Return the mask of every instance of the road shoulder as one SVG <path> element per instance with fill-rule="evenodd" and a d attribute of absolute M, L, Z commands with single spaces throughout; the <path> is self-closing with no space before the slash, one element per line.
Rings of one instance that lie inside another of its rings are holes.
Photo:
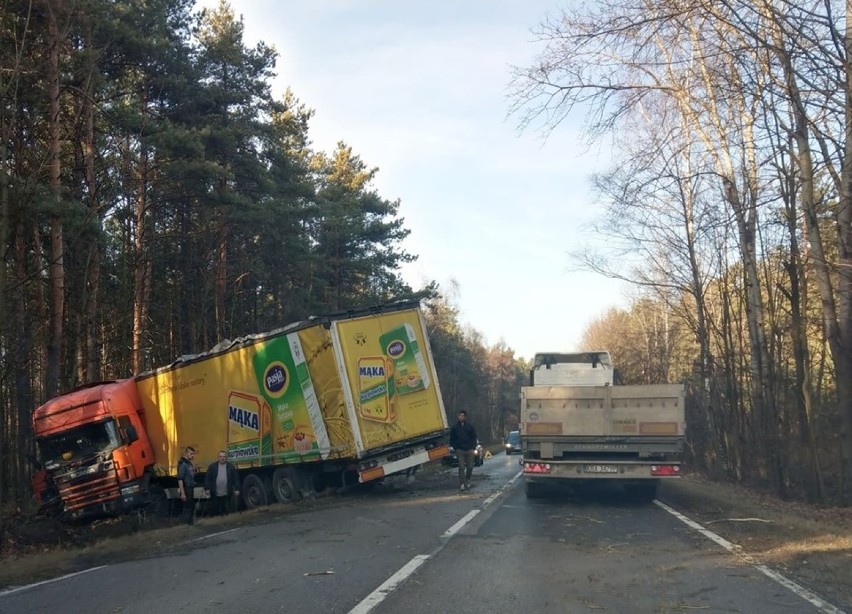
<path fill-rule="evenodd" d="M 662 484 L 659 499 L 709 530 L 736 545 L 741 552 L 768 566 L 820 595 L 841 609 L 852 610 L 852 509 L 821 507 L 799 502 L 788 502 L 735 485 L 713 482 L 699 476 L 687 476 L 683 479 Z"/>

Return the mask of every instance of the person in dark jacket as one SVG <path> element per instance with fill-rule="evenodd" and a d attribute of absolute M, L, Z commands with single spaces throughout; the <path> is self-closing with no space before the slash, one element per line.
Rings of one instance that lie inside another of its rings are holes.
<path fill-rule="evenodd" d="M 466 411 L 462 410 L 458 412 L 458 421 L 451 427 L 450 434 L 450 445 L 454 448 L 458 461 L 458 465 L 460 489 L 462 491 L 470 489 L 470 481 L 475 460 L 475 450 L 478 442 L 476 431 L 473 425 L 466 420 L 467 416 Z"/>
<path fill-rule="evenodd" d="M 235 466 L 227 461 L 227 452 L 219 451 L 217 461 L 210 464 L 205 475 L 205 488 L 210 494 L 212 501 L 214 515 L 224 515 L 230 513 L 235 497 L 239 495 L 238 486 L 238 475 Z"/>
<path fill-rule="evenodd" d="M 194 520 L 195 506 L 194 493 L 196 468 L 192 461 L 195 455 L 195 448 L 188 446 L 178 463 L 178 470 L 177 474 L 179 494 L 182 505 L 181 512 L 187 524 L 193 524 Z"/>

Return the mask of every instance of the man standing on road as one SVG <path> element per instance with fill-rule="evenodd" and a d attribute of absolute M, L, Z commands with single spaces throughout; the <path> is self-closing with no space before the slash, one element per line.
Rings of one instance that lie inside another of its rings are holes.
<path fill-rule="evenodd" d="M 235 466 L 227 461 L 227 452 L 219 451 L 217 461 L 210 464 L 205 477 L 205 488 L 211 495 L 213 506 L 213 514 L 218 516 L 230 513 L 232 502 L 239 493 L 236 489 L 238 484 L 238 476 Z"/>
<path fill-rule="evenodd" d="M 181 511 L 185 518 L 185 521 L 190 525 L 194 523 L 195 502 L 194 498 L 195 476 L 195 464 L 192 462 L 195 455 L 195 448 L 188 446 L 178 463 L 178 471 L 177 476 L 178 480 L 179 494 L 182 503 L 182 507 Z"/>
<path fill-rule="evenodd" d="M 458 461 L 458 466 L 460 489 L 462 491 L 470 489 L 470 481 L 473 469 L 475 457 L 475 451 L 477 444 L 477 437 L 475 429 L 472 424 L 466 421 L 467 416 L 466 411 L 462 410 L 458 412 L 458 421 L 451 427 L 450 434 L 450 445 L 454 448 Z"/>

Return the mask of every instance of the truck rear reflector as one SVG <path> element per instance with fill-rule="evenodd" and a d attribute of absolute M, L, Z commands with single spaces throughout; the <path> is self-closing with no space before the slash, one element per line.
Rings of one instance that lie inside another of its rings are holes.
<path fill-rule="evenodd" d="M 433 448 L 428 451 L 428 456 L 429 460 L 434 460 L 442 458 L 449 455 L 449 449 L 448 445 L 443 445 Z"/>
<path fill-rule="evenodd" d="M 639 433 L 643 435 L 667 435 L 674 436 L 679 434 L 678 422 L 639 422 Z"/>
<path fill-rule="evenodd" d="M 524 463 L 523 469 L 524 473 L 537 474 L 549 474 L 551 471 L 551 465 L 547 463 Z"/>
<path fill-rule="evenodd" d="M 525 435 L 559 435 L 563 434 L 563 424 L 558 422 L 527 422 L 525 425 Z"/>
<path fill-rule="evenodd" d="M 364 483 L 376 479 L 383 477 L 385 474 L 384 467 L 379 466 L 365 471 L 360 472 L 359 477 L 359 482 Z"/>
<path fill-rule="evenodd" d="M 676 465 L 651 465 L 651 476 L 680 476 L 680 466 Z"/>

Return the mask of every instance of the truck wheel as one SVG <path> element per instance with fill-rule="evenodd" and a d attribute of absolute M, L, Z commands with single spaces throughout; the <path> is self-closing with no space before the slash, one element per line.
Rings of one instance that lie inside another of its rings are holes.
<path fill-rule="evenodd" d="M 246 509 L 253 509 L 267 505 L 268 501 L 267 488 L 263 480 L 255 474 L 247 474 L 243 480 L 241 492 Z"/>
<path fill-rule="evenodd" d="M 173 514 L 173 502 L 168 499 L 164 489 L 159 485 L 150 485 L 145 499 L 144 508 L 145 513 L 153 518 L 162 519 L 169 517 Z"/>
<path fill-rule="evenodd" d="M 275 469 L 272 479 L 272 489 L 276 500 L 280 503 L 294 502 L 300 500 L 302 496 L 296 477 L 296 472 L 288 468 L 282 468 Z"/>
<path fill-rule="evenodd" d="M 541 485 L 539 484 L 533 483 L 528 480 L 525 480 L 524 485 L 524 489 L 526 498 L 529 499 L 537 498 L 541 497 Z"/>

